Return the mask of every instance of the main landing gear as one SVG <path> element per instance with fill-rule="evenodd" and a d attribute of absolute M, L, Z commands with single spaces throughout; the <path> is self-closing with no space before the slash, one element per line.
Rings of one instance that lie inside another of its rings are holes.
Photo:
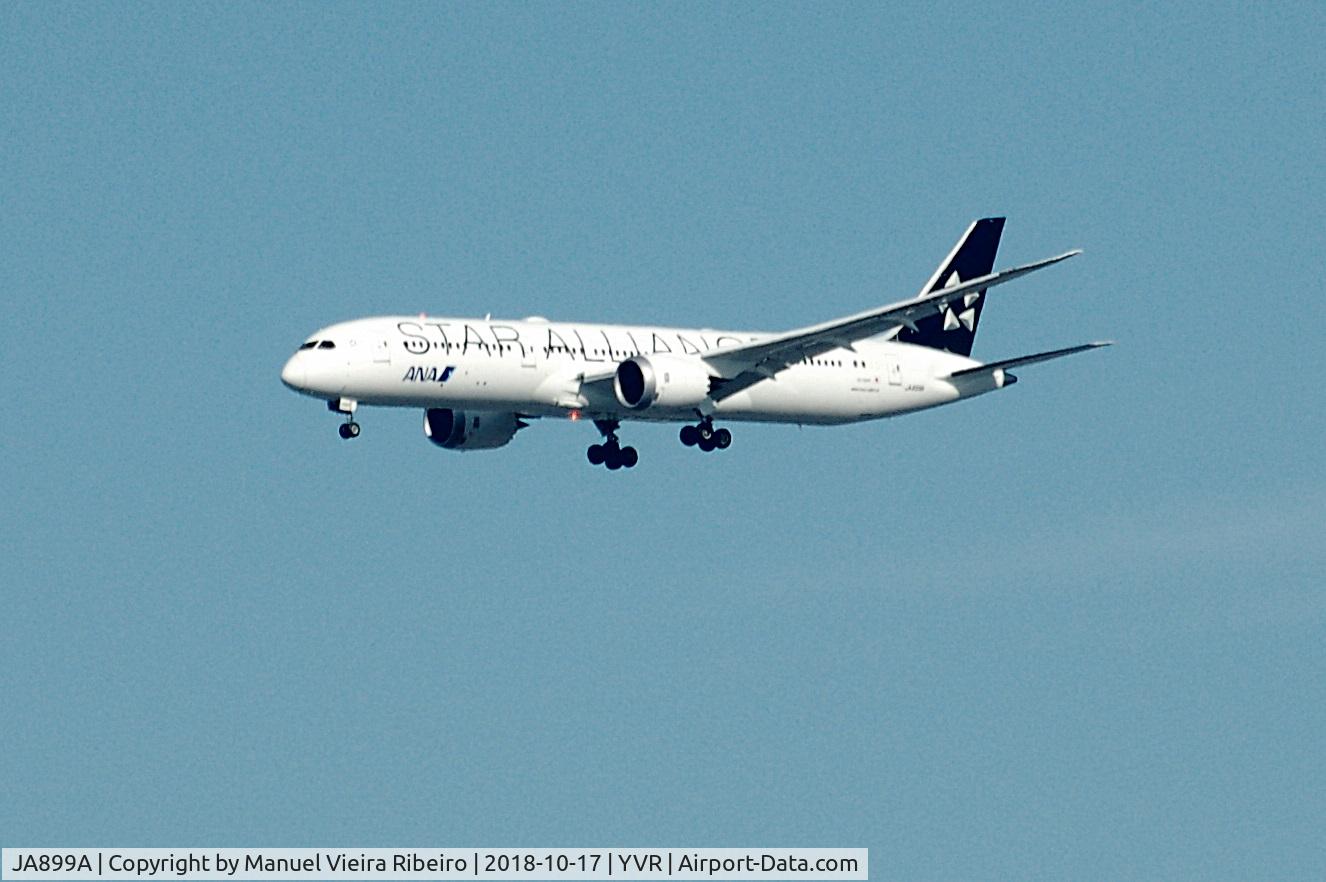
<path fill-rule="evenodd" d="M 610 470 L 617 470 L 623 468 L 632 468 L 638 463 L 638 452 L 631 446 L 621 447 L 616 432 L 620 425 L 618 420 L 595 420 L 595 425 L 605 437 L 605 443 L 591 445 L 587 451 L 587 458 L 592 465 L 604 465 Z"/>
<path fill-rule="evenodd" d="M 711 417 L 705 416 L 695 425 L 687 425 L 682 427 L 679 434 L 682 444 L 688 447 L 695 446 L 705 452 L 710 452 L 716 449 L 725 450 L 731 445 L 732 437 L 730 431 L 724 428 L 714 429 Z"/>
<path fill-rule="evenodd" d="M 338 432 L 341 438 L 346 440 L 357 438 L 360 433 L 360 425 L 352 419 L 357 406 L 357 401 L 343 398 L 329 400 L 327 404 L 330 411 L 346 415 L 346 421 L 338 427 Z"/>

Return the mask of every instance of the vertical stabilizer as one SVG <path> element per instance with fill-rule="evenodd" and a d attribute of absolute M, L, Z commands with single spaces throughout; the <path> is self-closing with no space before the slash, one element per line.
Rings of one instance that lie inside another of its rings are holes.
<path fill-rule="evenodd" d="M 933 315 L 916 322 L 916 328 L 903 328 L 895 338 L 900 341 L 948 351 L 963 356 L 970 356 L 984 301 L 985 289 L 957 296 L 951 303 L 941 304 L 942 308 Z M 926 296 L 947 287 L 991 273 L 1005 221 L 1003 217 L 978 219 L 968 229 L 948 256 L 939 266 L 918 296 Z"/>

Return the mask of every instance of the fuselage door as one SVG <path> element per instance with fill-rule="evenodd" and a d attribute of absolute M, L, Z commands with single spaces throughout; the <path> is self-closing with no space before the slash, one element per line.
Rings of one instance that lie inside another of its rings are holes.
<path fill-rule="evenodd" d="M 885 355 L 884 359 L 888 384 L 892 386 L 902 386 L 902 374 L 900 361 L 896 355 Z"/>
<path fill-rule="evenodd" d="M 390 364 L 391 360 L 389 340 L 385 338 L 379 338 L 372 341 L 372 359 L 375 364 Z"/>

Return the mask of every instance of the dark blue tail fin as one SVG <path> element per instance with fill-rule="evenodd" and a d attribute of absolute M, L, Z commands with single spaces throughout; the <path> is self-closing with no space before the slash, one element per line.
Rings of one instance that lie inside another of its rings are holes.
<path fill-rule="evenodd" d="M 916 322 L 916 328 L 903 328 L 896 337 L 898 341 L 940 349 L 964 356 L 970 356 L 984 300 L 985 289 L 961 295 L 939 312 Z M 1001 217 L 976 220 L 968 229 L 949 255 L 939 266 L 919 296 L 923 296 L 991 273 L 1005 220 Z"/>

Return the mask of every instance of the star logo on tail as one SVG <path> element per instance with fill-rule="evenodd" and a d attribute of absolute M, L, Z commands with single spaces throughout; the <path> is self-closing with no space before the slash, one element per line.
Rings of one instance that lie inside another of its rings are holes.
<path fill-rule="evenodd" d="M 952 331 L 961 326 L 966 328 L 968 332 L 974 332 L 974 327 L 976 315 L 975 307 L 982 294 L 977 292 L 964 295 L 962 304 L 963 311 L 955 313 L 948 301 L 940 302 L 939 307 L 944 316 L 943 327 L 944 331 Z M 945 287 L 953 287 L 961 284 L 961 279 L 955 270 L 946 281 Z"/>

